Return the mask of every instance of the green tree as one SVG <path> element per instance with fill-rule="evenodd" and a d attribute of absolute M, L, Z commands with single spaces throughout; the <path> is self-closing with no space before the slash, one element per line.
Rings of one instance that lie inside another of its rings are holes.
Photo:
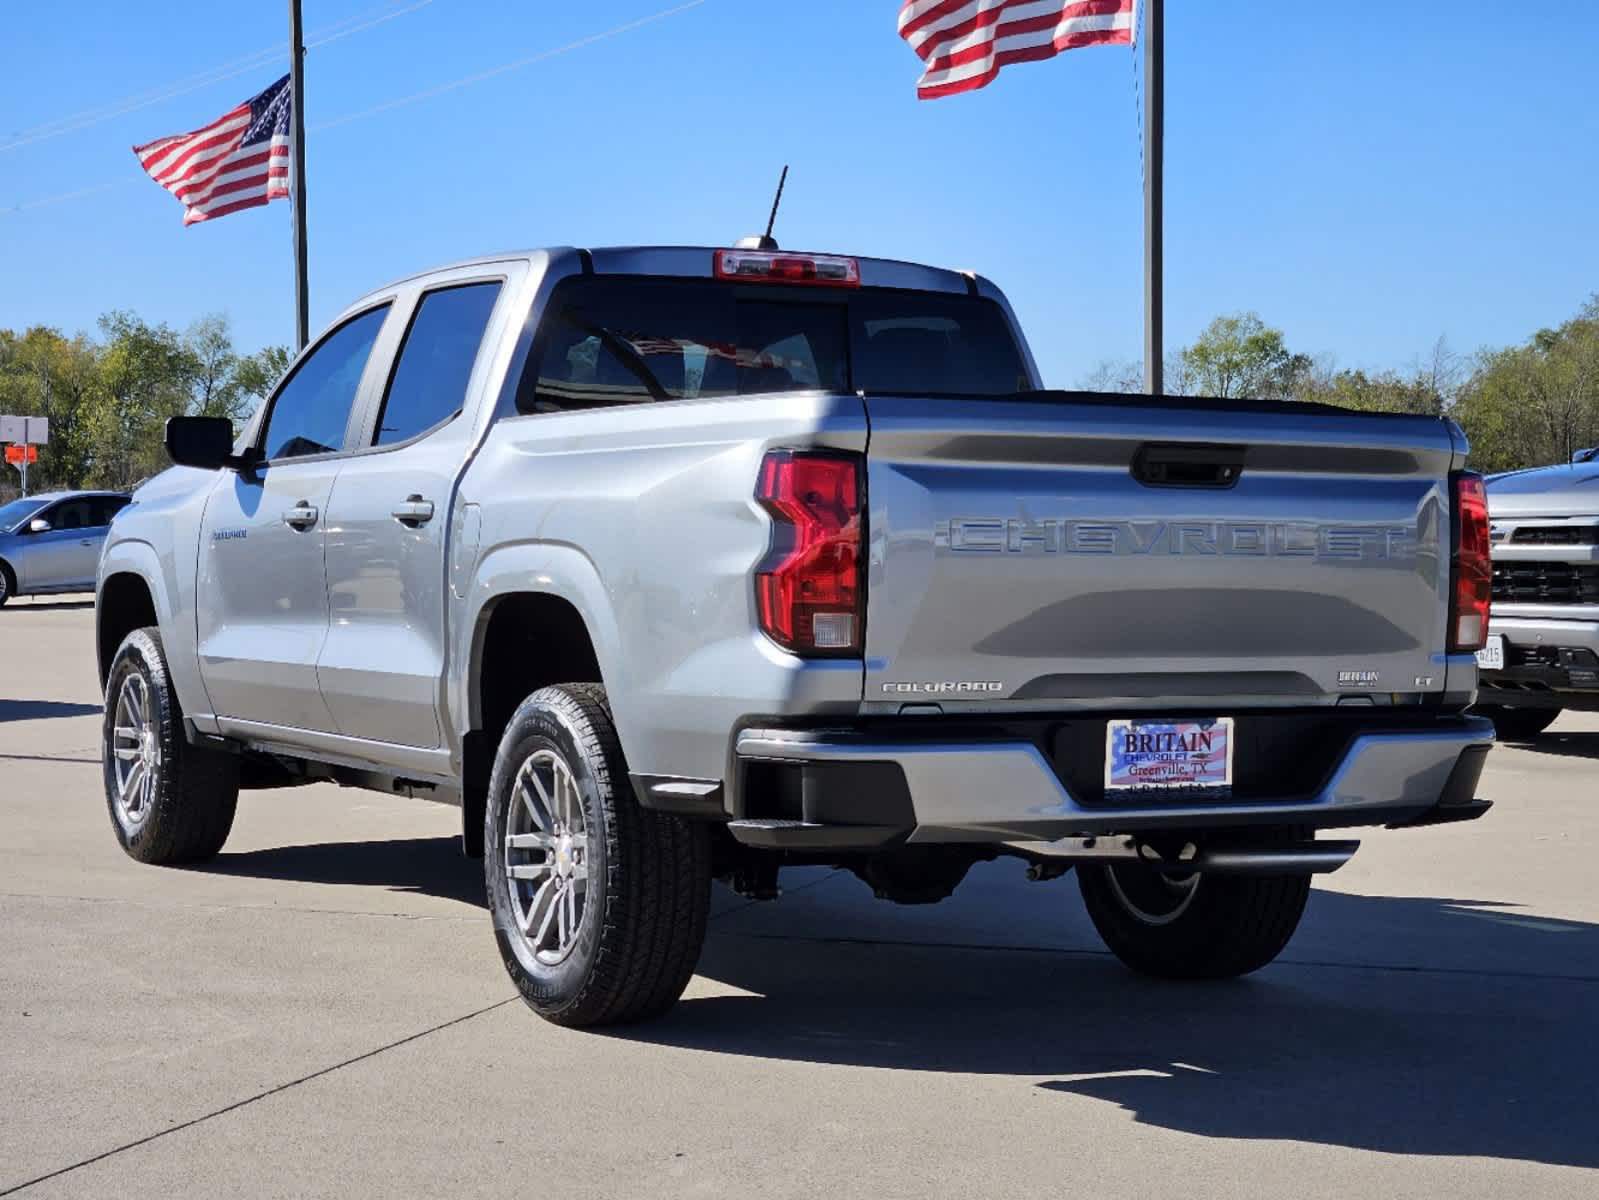
<path fill-rule="evenodd" d="M 1574 318 L 1556 328 L 1540 330 L 1524 345 L 1480 354 L 1475 372 L 1463 388 L 1453 411 L 1472 441 L 1472 465 L 1491 472 L 1569 460 L 1574 451 L 1599 444 L 1599 295 L 1593 296 Z"/>
<path fill-rule="evenodd" d="M 1191 394 L 1229 398 L 1241 397 L 1286 398 L 1293 396 L 1300 378 L 1312 368 L 1310 357 L 1289 352 L 1282 331 L 1266 325 L 1256 312 L 1217 317 L 1180 356 L 1184 372 L 1184 390 Z"/>

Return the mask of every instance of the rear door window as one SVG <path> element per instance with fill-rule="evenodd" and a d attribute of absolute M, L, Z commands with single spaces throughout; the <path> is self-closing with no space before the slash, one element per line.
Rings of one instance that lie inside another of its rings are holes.
<path fill-rule="evenodd" d="M 518 389 L 517 408 L 522 413 L 549 412 L 608 405 L 814 390 L 839 393 L 858 389 L 936 394 L 1008 394 L 1032 386 L 1003 311 L 991 301 L 976 297 L 870 289 L 847 293 L 693 280 L 612 276 L 563 280 L 552 295 Z"/>
<path fill-rule="evenodd" d="M 384 399 L 372 444 L 385 445 L 407 440 L 446 421 L 462 411 L 467 385 L 501 286 L 498 281 L 463 285 L 429 292 L 422 297 L 405 338 Z"/>

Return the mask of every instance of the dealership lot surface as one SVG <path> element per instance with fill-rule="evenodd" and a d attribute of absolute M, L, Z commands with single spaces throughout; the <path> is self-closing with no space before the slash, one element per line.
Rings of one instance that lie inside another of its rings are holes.
<path fill-rule="evenodd" d="M 480 874 L 455 848 L 456 809 L 332 787 L 245 795 L 225 854 L 199 870 L 162 870 L 127 860 L 111 835 L 101 790 L 90 606 L 18 601 L 0 617 L 0 1195 L 326 1195 L 526 1192 L 570 1196 L 982 1196 L 1024 1189 L 1055 1194 L 1227 1196 L 1593 1196 L 1599 1193 L 1599 882 L 1599 718 L 1565 716 L 1536 748 L 1495 748 L 1481 790 L 1499 806 L 1474 826 L 1393 833 L 1370 831 L 1351 866 L 1320 881 L 1304 926 L 1282 961 L 1246 982 L 1217 986 L 1154 985 L 1129 976 L 1101 950 L 1070 881 L 1031 885 L 1011 862 L 979 868 L 953 900 L 924 910 L 881 905 L 848 873 L 792 872 L 779 903 L 753 906 L 719 889 L 701 971 L 672 1017 L 606 1035 L 558 1030 L 533 1018 L 503 975 L 482 905 Z"/>

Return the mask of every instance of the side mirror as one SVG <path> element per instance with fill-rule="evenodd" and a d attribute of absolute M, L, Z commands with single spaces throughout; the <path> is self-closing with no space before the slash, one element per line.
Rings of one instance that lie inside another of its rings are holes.
<path fill-rule="evenodd" d="M 1584 463 L 1592 461 L 1599 455 L 1599 447 L 1580 449 L 1573 453 L 1571 460 L 1572 463 Z"/>
<path fill-rule="evenodd" d="M 29 523 L 29 532 L 33 534 L 41 534 L 51 531 L 52 527 L 51 522 L 43 518 L 36 518 Z"/>
<path fill-rule="evenodd" d="M 248 465 L 247 458 L 233 455 L 234 430 L 232 422 L 228 418 L 180 416 L 169 418 L 165 428 L 165 446 L 175 464 L 213 470 L 222 468 L 241 469 Z"/>

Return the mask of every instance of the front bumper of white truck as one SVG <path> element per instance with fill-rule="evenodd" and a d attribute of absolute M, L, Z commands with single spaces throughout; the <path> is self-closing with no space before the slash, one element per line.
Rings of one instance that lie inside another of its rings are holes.
<path fill-rule="evenodd" d="M 1321 720 L 1306 714 L 1291 725 L 1262 717 L 1258 748 L 1242 766 L 1233 794 L 1225 798 L 1195 797 L 1108 801 L 1092 784 L 1099 766 L 1090 751 L 1096 731 L 1092 721 L 1064 734 L 1045 724 L 989 729 L 951 724 L 934 731 L 884 725 L 845 729 L 747 728 L 736 739 L 738 784 L 727 806 L 732 835 L 749 846 L 807 851 L 866 850 L 897 843 L 1036 843 L 1121 834 L 1141 837 L 1277 827 L 1303 830 L 1432 824 L 1474 819 L 1490 807 L 1474 793 L 1494 731 L 1486 719 L 1458 716 L 1403 720 Z"/>

